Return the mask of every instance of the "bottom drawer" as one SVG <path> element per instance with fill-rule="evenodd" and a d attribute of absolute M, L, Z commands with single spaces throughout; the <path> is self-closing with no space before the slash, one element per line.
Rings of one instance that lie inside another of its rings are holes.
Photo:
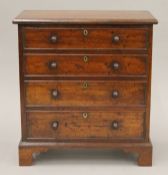
<path fill-rule="evenodd" d="M 88 111 L 90 112 L 27 112 L 27 139 L 50 140 L 59 140 L 80 139 L 137 139 L 143 139 L 144 135 L 144 120 L 145 112 L 104 112 Z"/>

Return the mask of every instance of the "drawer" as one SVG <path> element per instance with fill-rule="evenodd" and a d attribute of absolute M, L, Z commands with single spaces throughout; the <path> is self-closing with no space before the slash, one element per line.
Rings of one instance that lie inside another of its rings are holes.
<path fill-rule="evenodd" d="M 40 106 L 45 107 L 43 106 L 62 107 L 74 107 L 97 106 L 145 106 L 146 84 L 144 82 L 130 81 L 91 81 L 74 80 L 72 81 L 68 80 L 62 81 L 64 80 L 52 81 L 53 80 L 47 81 L 36 81 L 27 81 L 25 85 L 26 87 L 26 106 Z"/>
<path fill-rule="evenodd" d="M 127 28 L 123 27 L 99 28 L 93 28 L 89 27 L 83 28 L 58 28 L 32 27 L 25 27 L 24 29 L 23 27 L 24 44 L 24 48 L 27 49 L 146 49 L 148 45 L 148 32 L 149 32 L 147 28 L 137 28 L 131 27 Z"/>
<path fill-rule="evenodd" d="M 25 62 L 25 75 L 28 76 L 67 76 L 76 76 L 96 76 L 94 77 L 101 76 L 146 76 L 147 68 L 147 60 L 146 56 L 140 55 L 122 55 L 96 54 L 90 54 L 86 55 L 80 54 L 75 55 L 73 54 L 27 54 L 24 56 Z"/>
<path fill-rule="evenodd" d="M 143 139 L 144 135 L 144 116 L 145 116 L 144 112 L 98 112 L 92 111 L 86 112 L 27 112 L 27 139 L 54 139 L 58 140 L 77 139 L 137 139 Z"/>

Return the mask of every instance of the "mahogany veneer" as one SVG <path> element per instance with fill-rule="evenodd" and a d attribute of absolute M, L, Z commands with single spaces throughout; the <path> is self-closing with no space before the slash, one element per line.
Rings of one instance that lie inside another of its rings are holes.
<path fill-rule="evenodd" d="M 138 154 L 138 164 L 144 166 L 148 166 L 152 165 L 152 146 L 149 135 L 150 115 L 151 68 L 152 64 L 152 39 L 153 25 L 158 22 L 149 12 L 143 11 L 24 11 L 12 21 L 18 24 L 19 38 L 20 87 L 22 136 L 19 146 L 19 165 L 32 165 L 32 153 L 48 151 L 50 149 L 82 148 L 117 149 Z"/>

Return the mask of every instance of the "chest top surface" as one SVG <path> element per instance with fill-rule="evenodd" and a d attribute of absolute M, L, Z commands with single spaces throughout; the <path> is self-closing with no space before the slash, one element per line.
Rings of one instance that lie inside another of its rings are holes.
<path fill-rule="evenodd" d="M 157 19 L 154 18 L 150 12 L 146 11 L 96 11 L 90 10 L 76 11 L 68 10 L 70 11 L 58 10 L 26 10 L 22 12 L 13 20 L 13 23 L 20 24 L 44 23 L 48 24 L 52 24 L 56 23 L 61 24 L 67 23 L 74 24 L 82 23 L 87 24 L 91 23 L 92 24 L 156 24 L 158 23 Z"/>

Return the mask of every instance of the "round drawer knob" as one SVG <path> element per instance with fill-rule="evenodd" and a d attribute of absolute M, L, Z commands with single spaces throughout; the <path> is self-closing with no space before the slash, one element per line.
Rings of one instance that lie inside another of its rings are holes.
<path fill-rule="evenodd" d="M 56 43 L 57 41 L 57 35 L 51 35 L 50 38 L 51 43 Z"/>
<path fill-rule="evenodd" d="M 82 115 L 84 119 L 88 118 L 88 113 L 83 113 Z"/>
<path fill-rule="evenodd" d="M 53 129 L 57 129 L 59 124 L 58 121 L 54 121 L 54 123 L 53 121 L 51 125 Z"/>
<path fill-rule="evenodd" d="M 120 66 L 121 65 L 117 62 L 113 62 L 112 64 L 112 68 L 115 70 L 118 70 Z"/>
<path fill-rule="evenodd" d="M 119 96 L 119 92 L 116 90 L 115 89 L 112 93 L 112 97 L 115 98 L 117 98 Z"/>
<path fill-rule="evenodd" d="M 118 35 L 114 35 L 112 39 L 114 41 L 112 42 L 118 43 L 120 41 L 120 37 Z"/>
<path fill-rule="evenodd" d="M 59 93 L 58 94 L 58 90 L 54 89 L 55 90 L 51 90 L 51 95 L 53 99 L 56 99 L 57 98 Z"/>
<path fill-rule="evenodd" d="M 119 124 L 118 121 L 113 121 L 112 124 L 112 128 L 114 129 L 118 129 L 119 128 Z"/>
<path fill-rule="evenodd" d="M 49 61 L 49 68 L 52 69 L 56 68 L 57 67 L 57 63 L 55 61 L 51 61 L 50 63 Z"/>

